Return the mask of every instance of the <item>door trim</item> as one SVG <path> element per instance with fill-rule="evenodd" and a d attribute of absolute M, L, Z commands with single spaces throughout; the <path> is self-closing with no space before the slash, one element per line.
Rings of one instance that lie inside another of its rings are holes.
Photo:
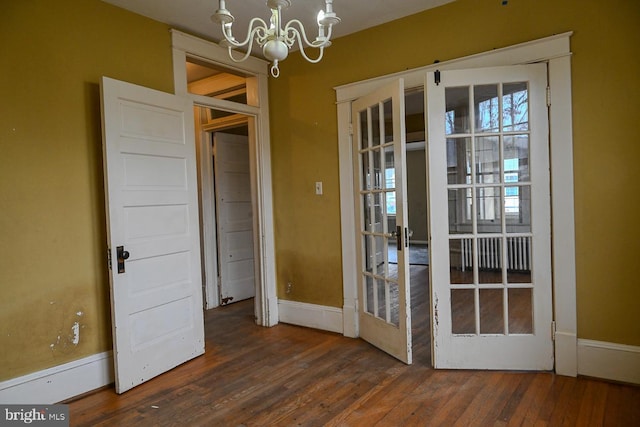
<path fill-rule="evenodd" d="M 405 88 L 424 86 L 427 71 L 523 64 L 537 62 L 547 62 L 549 67 L 549 82 L 551 89 L 550 126 L 551 185 L 552 223 L 554 318 L 556 323 L 555 364 L 556 373 L 569 376 L 577 376 L 577 337 L 574 208 L 573 139 L 572 134 L 570 40 L 572 31 L 549 37 L 393 74 L 336 87 L 339 153 L 342 256 L 344 303 L 343 307 L 344 335 L 352 337 L 359 337 L 357 285 L 355 226 L 353 171 L 350 124 L 351 120 L 351 101 L 399 77 L 405 78 Z"/>
<path fill-rule="evenodd" d="M 278 304 L 276 286 L 274 228 L 269 127 L 268 92 L 268 62 L 253 57 L 240 64 L 232 62 L 228 55 L 227 50 L 215 44 L 176 30 L 171 30 L 173 53 L 174 90 L 176 94 L 193 100 L 194 105 L 220 109 L 249 116 L 250 154 L 252 190 L 255 209 L 254 216 L 254 242 L 257 278 L 255 305 L 256 323 L 263 326 L 275 326 L 278 322 Z M 247 96 L 254 99 L 253 105 L 244 105 L 227 101 L 188 93 L 185 63 L 188 55 L 195 56 L 229 69 L 233 69 L 249 76 L 253 90 L 248 91 Z"/>

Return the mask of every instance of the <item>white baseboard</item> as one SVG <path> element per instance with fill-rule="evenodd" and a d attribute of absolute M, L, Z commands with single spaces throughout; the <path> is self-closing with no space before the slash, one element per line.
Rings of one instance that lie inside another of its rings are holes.
<path fill-rule="evenodd" d="M 30 374 L 20 377 L 0 382 L 0 404 L 53 404 L 107 385 L 114 381 L 112 352 L 108 351 Z"/>
<path fill-rule="evenodd" d="M 343 333 L 343 317 L 342 310 L 338 308 L 284 300 L 279 300 L 278 304 L 279 320 L 281 322 L 286 323 L 334 332 Z"/>
<path fill-rule="evenodd" d="M 635 384 L 640 384 L 640 347 L 597 341 L 582 339 L 578 339 L 578 374 L 588 376 L 618 381 Z"/>

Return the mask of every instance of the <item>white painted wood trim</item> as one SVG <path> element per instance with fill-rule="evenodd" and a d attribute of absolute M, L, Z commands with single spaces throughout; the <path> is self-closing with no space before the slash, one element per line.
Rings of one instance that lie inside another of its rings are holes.
<path fill-rule="evenodd" d="M 338 137 L 339 151 L 341 224 L 342 257 L 343 273 L 343 318 L 344 322 L 343 326 L 344 336 L 359 337 L 358 312 L 358 304 L 356 258 L 357 251 L 355 236 L 355 211 L 353 178 L 352 137 L 349 132 L 351 117 L 351 103 L 338 103 L 337 108 L 339 129 L 346 129 L 348 132 L 339 132 Z M 345 270 L 344 266 L 353 266 Z"/>
<path fill-rule="evenodd" d="M 577 316 L 576 297 L 574 187 L 572 115 L 571 68 L 569 55 L 548 60 L 549 84 L 551 88 L 550 126 L 551 197 L 552 213 L 553 276 L 555 308 L 554 306 L 554 317 L 556 324 L 556 336 L 563 335 L 576 341 L 577 333 Z M 556 373 L 569 376 L 577 376 L 577 366 L 575 341 L 571 349 L 567 341 L 560 345 L 556 339 L 555 357 Z M 567 37 L 565 49 L 570 50 L 569 41 Z"/>
<path fill-rule="evenodd" d="M 577 359 L 576 340 L 577 332 L 576 309 L 575 248 L 573 193 L 573 150 L 571 104 L 570 38 L 573 32 L 561 34 L 423 67 L 335 87 L 338 113 L 338 130 L 340 177 L 343 268 L 343 278 L 345 309 L 357 308 L 357 299 L 353 300 L 357 284 L 357 265 L 348 255 L 355 253 L 354 196 L 353 183 L 353 166 L 351 158 L 350 121 L 349 105 L 352 101 L 399 77 L 405 78 L 405 88 L 424 86 L 426 71 L 523 64 L 537 62 L 548 62 L 552 88 L 550 116 L 551 134 L 551 156 L 552 202 L 553 206 L 552 225 L 554 252 L 554 293 L 556 300 L 554 311 L 558 335 L 565 337 L 561 345 L 556 344 L 555 356 L 556 372 L 563 375 L 577 376 Z M 358 316 L 345 316 L 343 320 L 353 322 L 344 326 L 344 331 L 358 336 Z"/>
<path fill-rule="evenodd" d="M 280 322 L 328 331 L 332 332 L 343 333 L 343 315 L 341 309 L 333 307 L 283 300 L 278 301 L 279 308 Z"/>
<path fill-rule="evenodd" d="M 578 374 L 593 377 L 635 384 L 640 384 L 640 346 L 633 346 L 583 339 L 578 339 Z"/>
<path fill-rule="evenodd" d="M 0 383 L 0 403 L 5 404 L 50 404 L 57 403 L 87 392 L 110 384 L 114 382 L 113 360 L 111 351 L 107 351 L 54 367 L 9 380 Z"/>
<path fill-rule="evenodd" d="M 196 146 L 198 150 L 200 195 L 199 201 L 202 214 L 200 219 L 202 236 L 201 245 L 203 275 L 205 309 L 211 309 L 220 306 L 218 286 L 217 245 L 217 230 L 214 223 L 206 219 L 215 217 L 215 197 L 213 185 L 212 145 L 207 133 L 198 128 L 202 121 L 203 109 L 197 108 L 195 114 L 197 123 L 196 128 Z"/>
<path fill-rule="evenodd" d="M 570 54 L 568 47 L 570 37 L 573 33 L 568 32 L 527 42 L 437 63 L 395 73 L 335 87 L 337 95 L 337 102 L 348 102 L 367 94 L 373 90 L 396 79 L 405 78 L 405 88 L 420 87 L 424 85 L 424 75 L 429 71 L 458 69 L 515 65 L 537 62 L 542 62 L 565 56 Z"/>
<path fill-rule="evenodd" d="M 172 47 L 189 53 L 197 54 L 202 57 L 225 65 L 225 68 L 234 69 L 243 72 L 248 72 L 252 74 L 268 74 L 268 62 L 256 57 L 249 57 L 246 61 L 239 63 L 233 62 L 229 57 L 227 49 L 222 47 L 217 44 L 192 35 L 187 34 L 175 29 L 171 29 L 172 41 Z M 186 86 L 186 78 L 184 81 Z"/>
<path fill-rule="evenodd" d="M 268 97 L 268 63 L 261 59 L 252 57 L 241 63 L 235 63 L 229 58 L 227 50 L 211 42 L 171 29 L 173 51 L 174 93 L 193 99 L 194 104 L 247 115 L 255 119 L 255 125 L 249 120 L 250 133 L 254 128 L 258 140 L 250 147 L 252 188 L 257 208 L 254 213 L 256 224 L 254 232 L 257 239 L 256 271 L 257 283 L 255 303 L 256 324 L 264 326 L 272 326 L 278 323 L 278 305 L 276 279 L 274 229 L 270 137 Z M 228 101 L 188 94 L 185 63 L 187 55 L 201 58 L 229 69 L 236 70 L 255 79 L 256 85 L 248 85 L 247 89 L 253 88 L 256 93 L 248 93 L 248 97 L 258 100 L 258 107 L 239 104 Z M 214 274 L 208 271 L 207 275 Z"/>

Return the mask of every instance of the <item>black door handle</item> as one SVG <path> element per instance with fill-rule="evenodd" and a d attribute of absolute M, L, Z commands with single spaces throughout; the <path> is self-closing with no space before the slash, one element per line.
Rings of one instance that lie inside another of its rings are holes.
<path fill-rule="evenodd" d="M 124 250 L 124 246 L 119 246 L 115 249 L 117 249 L 117 265 L 118 273 L 124 273 L 125 271 L 125 260 L 126 260 L 130 257 L 130 253 L 128 251 Z"/>

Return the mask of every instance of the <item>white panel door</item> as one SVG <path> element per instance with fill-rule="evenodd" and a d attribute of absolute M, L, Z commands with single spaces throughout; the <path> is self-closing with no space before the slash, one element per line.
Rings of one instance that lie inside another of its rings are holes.
<path fill-rule="evenodd" d="M 101 87 L 103 110 L 103 152 L 106 194 L 108 244 L 111 258 L 110 281 L 116 384 L 116 392 L 121 393 L 204 352 L 204 334 L 195 153 L 192 102 L 187 99 L 103 77 Z"/>
<path fill-rule="evenodd" d="M 515 369 L 549 370 L 553 367 L 550 222 L 550 203 L 546 64 L 521 66 L 428 73 L 427 80 L 429 178 L 433 328 L 433 361 L 436 368 Z"/>
<path fill-rule="evenodd" d="M 408 364 L 412 364 L 411 320 L 408 243 L 408 230 L 406 186 L 406 169 L 404 112 L 404 83 L 401 79 L 353 102 L 352 106 L 354 169 L 354 186 L 358 189 L 356 202 L 356 213 L 359 280 L 358 285 L 360 336 L 377 347 Z M 397 259 L 397 263 L 392 263 L 389 259 Z"/>
<path fill-rule="evenodd" d="M 218 252 L 220 281 L 220 302 L 226 304 L 255 297 L 255 277 L 253 243 L 253 221 L 248 137 L 217 132 L 214 135 L 214 164 L 217 219 Z"/>

